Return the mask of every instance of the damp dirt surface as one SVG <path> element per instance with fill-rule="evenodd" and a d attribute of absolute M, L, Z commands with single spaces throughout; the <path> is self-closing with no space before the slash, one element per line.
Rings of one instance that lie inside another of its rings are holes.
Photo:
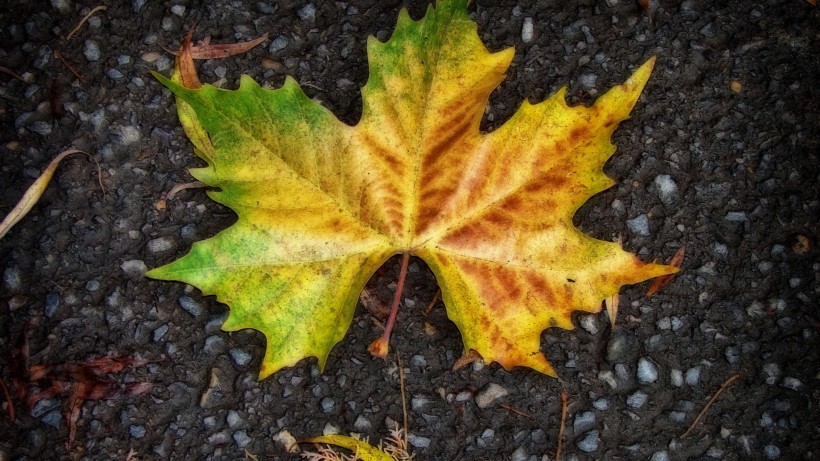
<path fill-rule="evenodd" d="M 629 0 L 563 2 L 475 0 L 468 8 L 488 49 L 517 48 L 508 76 L 492 96 L 481 128 L 495 130 L 526 99 L 537 103 L 566 84 L 570 103 L 588 104 L 654 54 L 656 69 L 632 115 L 612 137 L 619 150 L 604 169 L 618 184 L 591 199 L 575 216 L 576 225 L 597 239 L 618 240 L 644 260 L 668 261 L 684 244 L 687 252 L 680 275 L 658 294 L 646 298 L 647 283 L 622 290 L 617 326 L 611 329 L 606 313 L 574 316 L 575 330 L 548 329 L 540 345 L 561 378 L 557 380 L 531 371 L 477 363 L 452 371 L 462 352 L 461 338 L 440 303 L 425 315 L 437 284 L 424 262 L 413 258 L 391 348 L 402 358 L 410 447 L 418 460 L 554 460 L 561 418 L 561 391 L 569 395 L 562 460 L 812 460 L 820 458 L 820 260 L 818 256 L 820 101 L 820 12 L 805 0 L 651 2 L 654 17 Z M 367 80 L 366 37 L 389 38 L 403 2 L 115 1 L 91 17 L 69 41 L 65 36 L 97 2 L 55 1 L 15 2 L 0 11 L 0 64 L 24 80 L 0 72 L 0 215 L 6 215 L 49 160 L 69 146 L 91 153 L 100 166 L 81 154 L 64 159 L 41 201 L 0 243 L 0 372 L 17 414 L 11 422 L 5 396 L 0 405 L 0 460 L 75 459 L 297 459 L 279 441 L 285 430 L 298 440 L 328 432 L 357 433 L 376 442 L 403 420 L 399 374 L 394 354 L 387 361 L 370 357 L 366 346 L 381 333 L 371 313 L 359 306 L 346 337 L 333 349 L 323 372 L 312 358 L 257 381 L 265 338 L 255 331 L 222 332 L 227 307 L 183 284 L 148 280 L 141 273 L 184 255 L 195 241 L 213 236 L 236 221 L 234 213 L 210 200 L 203 189 L 187 189 L 161 203 L 173 186 L 194 181 L 186 169 L 202 165 L 178 123 L 173 96 L 150 75 L 151 69 L 168 75 L 174 60 L 162 47 L 177 48 L 188 28 L 196 24 L 195 40 L 210 34 L 212 42 L 243 41 L 268 32 L 270 40 L 244 55 L 196 63 L 202 80 L 235 89 L 243 72 L 273 88 L 292 75 L 308 94 L 348 123 L 356 123 L 361 111 L 360 88 Z M 152 382 L 154 388 L 141 395 L 85 402 L 80 411 L 75 442 L 66 450 L 69 428 L 63 412 L 66 399 L 46 398 L 27 409 L 13 391 L 21 366 L 12 355 L 25 328 L 33 364 L 54 364 L 117 353 L 148 360 L 147 364 L 110 377 L 117 383 Z M 398 260 L 393 258 L 370 281 L 376 297 L 388 304 L 398 276 Z M 686 438 L 683 434 L 723 383 L 737 375 Z M 409 1 L 404 4 L 415 19 L 423 14 L 429 2 Z"/>

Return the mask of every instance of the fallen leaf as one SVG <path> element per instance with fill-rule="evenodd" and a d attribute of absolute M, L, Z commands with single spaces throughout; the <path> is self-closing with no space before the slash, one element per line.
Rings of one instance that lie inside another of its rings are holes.
<path fill-rule="evenodd" d="M 0 225 L 0 239 L 32 209 L 45 191 L 60 162 L 67 156 L 77 153 L 81 153 L 91 157 L 90 155 L 82 151 L 75 149 L 69 149 L 56 156 L 48 165 L 41 174 L 27 190 L 21 199 L 17 204 L 6 216 Z M 100 187 L 103 188 L 102 183 L 100 180 Z"/>
<path fill-rule="evenodd" d="M 649 59 L 625 83 L 610 90 L 590 107 L 568 107 L 565 87 L 537 105 L 525 101 L 513 117 L 491 134 L 480 133 L 479 126 L 489 95 L 502 80 L 514 54 L 512 49 L 490 54 L 479 39 L 476 26 L 467 13 L 467 0 L 441 0 L 416 22 L 402 9 L 393 37 L 384 43 L 368 40 L 370 78 L 362 90 L 363 108 L 361 122 L 351 128 L 305 94 L 291 77 L 278 90 L 263 89 L 248 76 L 242 76 L 238 91 L 225 91 L 206 84 L 200 89 L 185 88 L 176 72 L 171 79 L 153 74 L 176 95 L 180 121 L 206 167 L 191 170 L 193 177 L 217 189 L 208 195 L 237 212 L 238 222 L 209 240 L 195 243 L 187 256 L 146 274 L 152 278 L 187 282 L 231 307 L 223 331 L 254 328 L 266 334 L 267 347 L 259 378 L 314 355 L 323 369 L 330 350 L 348 330 L 361 291 L 375 270 L 394 254 L 410 254 L 422 258 L 436 275 L 448 316 L 460 329 L 465 349 L 506 368 L 525 366 L 556 377 L 540 348 L 541 331 L 550 327 L 573 328 L 572 311 L 599 312 L 603 300 L 618 292 L 621 286 L 676 272 L 675 267 L 644 263 L 615 243 L 587 237 L 571 224 L 574 213 L 588 198 L 614 184 L 601 169 L 615 149 L 609 139 L 619 123 L 628 117 L 651 73 L 655 59 Z"/>

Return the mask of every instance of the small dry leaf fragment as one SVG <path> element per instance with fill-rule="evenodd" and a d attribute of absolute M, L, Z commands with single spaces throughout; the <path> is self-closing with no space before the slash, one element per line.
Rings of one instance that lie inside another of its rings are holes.
<path fill-rule="evenodd" d="M 311 461 L 353 461 L 357 460 L 366 461 L 411 461 L 415 455 L 410 454 L 406 438 L 402 429 L 393 429 L 385 444 L 380 443 L 378 447 L 371 446 L 367 441 L 352 437 L 340 435 L 327 435 L 308 439 L 301 443 L 311 443 L 332 445 L 349 450 L 355 454 L 350 456 L 339 453 L 327 446 L 319 448 L 318 452 L 303 452 L 302 457 Z"/>
<path fill-rule="evenodd" d="M 741 83 L 740 82 L 736 80 L 732 80 L 730 83 L 730 88 L 733 92 L 738 93 L 742 92 L 743 87 Z"/>
<path fill-rule="evenodd" d="M 611 323 L 611 325 L 614 329 L 616 321 L 619 305 L 619 293 L 614 293 L 604 300 L 606 311 Z"/>
<path fill-rule="evenodd" d="M 799 255 L 803 255 L 809 252 L 812 246 L 812 242 L 810 238 L 802 234 L 796 235 L 794 244 L 792 245 L 792 249 L 794 253 Z"/>
<path fill-rule="evenodd" d="M 647 291 L 646 295 L 648 298 L 670 283 L 675 277 L 676 273 L 660 276 L 654 280 Z M 672 267 L 679 268 L 681 265 L 685 255 L 685 245 L 680 248 L 669 262 L 669 266 Z"/>
<path fill-rule="evenodd" d="M 211 44 L 209 36 L 198 44 L 192 45 L 190 51 L 192 59 L 198 60 L 215 59 L 228 57 L 244 53 L 267 40 L 268 34 L 266 33 L 261 36 L 246 42 L 226 44 Z M 168 50 L 173 55 L 178 56 L 182 50 L 176 52 Z"/>
<path fill-rule="evenodd" d="M 43 172 L 26 191 L 21 199 L 13 209 L 8 214 L 0 224 L 0 239 L 2 239 L 12 227 L 20 221 L 34 206 L 44 193 L 60 162 L 68 156 L 77 153 L 81 153 L 91 157 L 90 155 L 82 151 L 75 149 L 69 149 L 56 156 L 48 165 Z M 100 183 L 101 188 L 103 183 Z"/>
<path fill-rule="evenodd" d="M 69 429 L 69 436 L 66 442 L 66 448 L 70 451 L 76 437 L 76 429 L 83 403 L 87 400 L 107 400 L 142 394 L 151 390 L 154 384 L 145 382 L 119 382 L 111 376 L 132 370 L 148 363 L 145 359 L 110 354 L 100 357 L 91 357 L 81 361 L 70 361 L 58 364 L 41 364 L 29 365 L 30 355 L 27 332 L 28 326 L 21 333 L 11 352 L 12 373 L 15 388 L 21 401 L 31 408 L 40 400 L 58 397 L 66 399 L 63 414 Z"/>

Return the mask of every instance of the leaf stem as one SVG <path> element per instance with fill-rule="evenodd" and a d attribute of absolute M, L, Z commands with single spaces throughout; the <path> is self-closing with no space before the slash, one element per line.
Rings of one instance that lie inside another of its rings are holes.
<path fill-rule="evenodd" d="M 409 253 L 404 253 L 402 257 L 400 272 L 394 297 L 389 316 L 382 336 L 372 343 L 368 348 L 372 355 L 383 358 L 387 357 L 389 340 L 395 321 L 400 303 L 406 276 L 410 255 Z"/>

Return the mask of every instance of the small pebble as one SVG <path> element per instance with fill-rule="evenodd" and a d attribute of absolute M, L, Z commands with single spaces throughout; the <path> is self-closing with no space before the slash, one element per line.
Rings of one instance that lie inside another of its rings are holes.
<path fill-rule="evenodd" d="M 598 333 L 597 318 L 593 315 L 581 315 L 579 321 L 582 328 L 591 334 L 594 335 Z"/>
<path fill-rule="evenodd" d="M 684 382 L 683 372 L 680 370 L 672 369 L 670 373 L 670 381 L 673 386 L 677 387 L 681 387 Z"/>
<path fill-rule="evenodd" d="M 670 175 L 662 174 L 655 177 L 654 182 L 657 189 L 660 200 L 666 205 L 672 205 L 677 200 L 678 188 L 676 182 L 672 179 Z"/>
<path fill-rule="evenodd" d="M 534 33 L 534 28 L 533 21 L 531 17 L 526 17 L 523 22 L 521 37 L 523 43 L 528 43 L 532 40 Z"/>
<path fill-rule="evenodd" d="M 529 457 L 529 455 L 525 448 L 521 446 L 519 446 L 511 455 L 511 461 L 528 461 Z"/>
<path fill-rule="evenodd" d="M 607 383 L 613 389 L 617 388 L 617 382 L 614 373 L 611 371 L 607 370 L 605 371 L 601 371 L 598 375 L 598 379 Z"/>
<path fill-rule="evenodd" d="M 599 431 L 594 430 L 589 432 L 581 439 L 576 442 L 576 446 L 581 450 L 587 453 L 591 453 L 599 449 Z"/>
<path fill-rule="evenodd" d="M 271 438 L 282 446 L 290 453 L 295 453 L 299 452 L 298 442 L 296 438 L 287 430 L 283 430 L 278 433 Z"/>
<path fill-rule="evenodd" d="M 431 441 L 429 438 L 418 436 L 411 434 L 407 436 L 409 444 L 416 448 L 426 448 L 430 446 Z"/>
<path fill-rule="evenodd" d="M 238 412 L 234 410 L 229 410 L 226 417 L 226 421 L 230 429 L 236 429 L 242 423 L 242 419 Z"/>
<path fill-rule="evenodd" d="M 239 366 L 246 366 L 252 360 L 252 356 L 247 352 L 240 348 L 236 348 L 229 350 L 229 354 L 235 363 Z"/>
<path fill-rule="evenodd" d="M 740 348 L 737 346 L 727 346 L 724 352 L 724 355 L 728 363 L 735 364 L 739 361 L 741 353 L 740 352 Z"/>
<path fill-rule="evenodd" d="M 248 436 L 246 430 L 240 430 L 233 433 L 232 436 L 233 439 L 236 443 L 239 448 L 243 448 L 249 445 L 252 441 L 251 437 Z"/>
<path fill-rule="evenodd" d="M 649 222 L 648 218 L 646 214 L 642 214 L 634 218 L 627 220 L 626 223 L 628 228 L 632 233 L 643 236 L 650 236 Z"/>
<path fill-rule="evenodd" d="M 795 378 L 791 377 L 785 377 L 780 385 L 783 387 L 795 391 L 802 391 L 804 387 L 803 383 L 799 380 Z"/>
<path fill-rule="evenodd" d="M 588 411 L 576 415 L 576 416 L 573 422 L 573 429 L 576 434 L 581 434 L 596 427 L 596 417 L 594 412 Z"/>
<path fill-rule="evenodd" d="M 685 372 L 685 383 L 691 387 L 694 387 L 698 385 L 700 380 L 701 369 L 698 365 L 698 367 L 693 367 L 689 369 Z"/>
<path fill-rule="evenodd" d="M 60 410 L 54 410 L 44 415 L 41 419 L 43 423 L 55 428 L 59 428 L 62 417 Z"/>
<path fill-rule="evenodd" d="M 765 380 L 768 385 L 776 385 L 782 375 L 782 372 L 778 364 L 774 363 L 768 363 L 763 366 L 763 371 L 766 376 L 766 380 Z"/>
<path fill-rule="evenodd" d="M 748 221 L 748 219 L 745 212 L 738 212 L 730 211 L 725 215 L 724 220 L 732 222 L 743 222 Z"/>
<path fill-rule="evenodd" d="M 423 396 L 413 396 L 411 400 L 411 407 L 412 409 L 417 411 L 423 409 L 429 402 L 427 398 Z"/>
<path fill-rule="evenodd" d="M 623 363 L 635 356 L 637 343 L 635 336 L 631 333 L 619 329 L 612 334 L 607 346 L 607 353 L 606 358 L 609 363 Z"/>
<path fill-rule="evenodd" d="M 8 287 L 9 291 L 15 292 L 19 292 L 22 287 L 23 289 L 23 276 L 20 272 L 20 270 L 15 267 L 7 267 L 3 272 L 3 283 Z"/>
<path fill-rule="evenodd" d="M 658 379 L 658 370 L 656 365 L 650 360 L 642 357 L 638 362 L 636 377 L 641 384 L 648 384 L 656 382 Z"/>
<path fill-rule="evenodd" d="M 332 413 L 334 410 L 336 405 L 335 400 L 329 397 L 326 397 L 321 400 L 320 405 L 322 409 L 323 412 L 327 414 Z"/>
<path fill-rule="evenodd" d="M 154 330 L 153 333 L 153 341 L 156 342 L 160 340 L 167 332 L 169 328 L 167 324 L 166 325 L 162 325 Z"/>
<path fill-rule="evenodd" d="M 315 19 L 316 8 L 313 3 L 309 3 L 300 9 L 297 14 L 302 21 L 314 21 Z"/>
<path fill-rule="evenodd" d="M 269 47 L 269 51 L 272 53 L 283 49 L 287 47 L 288 43 L 288 40 L 284 35 L 280 35 L 274 38 Z"/>
<path fill-rule="evenodd" d="M 364 433 L 369 433 L 372 429 L 372 425 L 370 421 L 362 415 L 359 415 L 355 421 L 353 426 L 355 430 Z"/>
<path fill-rule="evenodd" d="M 84 46 L 83 53 L 88 61 L 93 62 L 99 61 L 101 57 L 101 52 L 99 46 L 95 41 L 91 40 L 86 40 Z"/>
<path fill-rule="evenodd" d="M 668 452 L 664 450 L 661 450 L 656 452 L 652 454 L 651 459 L 651 461 L 670 461 L 670 458 Z"/>
<path fill-rule="evenodd" d="M 160 253 L 168 251 L 174 248 L 174 243 L 172 239 L 165 237 L 161 237 L 154 239 L 150 240 L 147 245 L 149 252 L 154 253 Z"/>
<path fill-rule="evenodd" d="M 641 391 L 637 391 L 627 397 L 627 405 L 632 408 L 641 408 L 648 400 L 648 394 Z"/>
<path fill-rule="evenodd" d="M 120 266 L 121 270 L 130 277 L 141 277 L 148 270 L 147 266 L 143 260 L 132 259 L 134 260 L 125 260 Z"/>
<path fill-rule="evenodd" d="M 482 409 L 486 408 L 496 401 L 506 396 L 509 392 L 506 388 L 494 383 L 490 383 L 476 395 L 475 400 L 478 407 Z"/>
<path fill-rule="evenodd" d="M 179 298 L 178 302 L 181 307 L 192 316 L 196 317 L 200 316 L 203 312 L 203 307 L 193 299 L 187 296 L 183 296 Z"/>
<path fill-rule="evenodd" d="M 178 4 L 172 6 L 170 11 L 174 14 L 180 17 L 182 17 L 186 11 L 186 7 L 183 5 L 178 5 Z"/>
<path fill-rule="evenodd" d="M 129 434 L 133 437 L 139 439 L 145 436 L 146 432 L 146 428 L 144 426 L 140 425 L 130 425 L 129 428 Z"/>
<path fill-rule="evenodd" d="M 768 459 L 775 459 L 779 458 L 781 453 L 779 448 L 774 445 L 770 444 L 765 446 L 763 450 L 764 456 Z"/>

